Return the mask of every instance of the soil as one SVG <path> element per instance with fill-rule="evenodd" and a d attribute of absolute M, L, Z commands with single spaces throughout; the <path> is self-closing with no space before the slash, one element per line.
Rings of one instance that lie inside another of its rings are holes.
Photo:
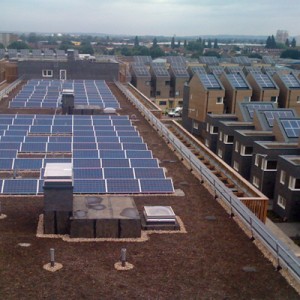
<path fill-rule="evenodd" d="M 134 122 L 149 148 L 153 151 L 153 155 L 161 161 L 161 166 L 166 168 L 168 176 L 172 177 L 176 189 L 181 189 L 186 196 L 134 196 L 139 211 L 142 211 L 144 205 L 170 205 L 182 220 L 187 230 L 187 234 L 152 234 L 149 241 L 137 243 L 115 242 L 68 243 L 58 239 L 49 239 L 35 238 L 38 219 L 43 210 L 43 201 L 41 197 L 13 197 L 1 199 L 3 213 L 8 217 L 0 221 L 0 299 L 273 299 L 300 299 L 297 293 L 256 247 L 247 236 L 207 190 L 182 163 L 173 151 L 130 103 L 126 101 L 118 90 L 111 86 L 123 108 L 121 113 L 130 115 L 135 114 L 138 120 Z M 128 261 L 135 267 L 127 271 L 117 271 L 114 266 L 119 259 L 122 246 L 127 248 Z M 61 270 L 54 272 L 47 271 L 42 267 L 49 262 L 49 248 L 55 248 L 57 262 L 64 266 Z M 20 247 L 18 243 L 30 243 L 31 247 Z M 1 106 L 0 111 L 6 111 Z"/>

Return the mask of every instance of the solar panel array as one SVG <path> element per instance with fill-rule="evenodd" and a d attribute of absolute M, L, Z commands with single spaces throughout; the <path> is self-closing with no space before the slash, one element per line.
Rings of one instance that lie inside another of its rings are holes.
<path fill-rule="evenodd" d="M 214 74 L 198 74 L 199 77 L 201 81 L 205 88 L 210 89 L 222 89 L 222 88 L 219 82 L 215 76 Z"/>
<path fill-rule="evenodd" d="M 134 56 L 133 58 L 135 63 L 142 64 L 149 64 L 153 61 L 152 60 L 151 56 Z"/>
<path fill-rule="evenodd" d="M 236 63 L 240 65 L 251 65 L 251 61 L 248 57 L 244 56 L 236 56 L 238 57 L 233 57 L 232 60 L 232 62 Z"/>
<path fill-rule="evenodd" d="M 132 64 L 132 69 L 136 76 L 141 77 L 151 77 L 150 73 L 148 69 L 145 65 L 141 64 Z"/>
<path fill-rule="evenodd" d="M 180 56 L 167 56 L 166 58 L 168 63 L 172 65 L 180 64 L 182 65 L 186 65 L 186 61 L 184 57 Z"/>
<path fill-rule="evenodd" d="M 244 78 L 240 73 L 236 73 L 234 74 L 227 74 L 227 78 L 228 78 L 232 86 L 237 89 L 249 89 L 249 85 L 248 84 Z"/>
<path fill-rule="evenodd" d="M 152 64 L 151 67 L 154 73 L 157 77 L 170 77 L 170 75 L 165 65 L 163 64 L 157 65 L 159 64 Z"/>
<path fill-rule="evenodd" d="M 189 78 L 188 72 L 187 71 L 186 66 L 180 63 L 179 64 L 173 63 L 171 66 L 171 68 L 175 77 Z"/>
<path fill-rule="evenodd" d="M 253 73 L 251 72 L 252 75 L 256 81 L 260 86 L 262 88 L 271 88 L 276 89 L 276 85 L 275 84 L 269 75 L 260 73 Z"/>
<path fill-rule="evenodd" d="M 205 68 L 201 66 L 191 66 L 189 67 L 193 74 L 197 73 L 201 74 L 205 74 L 207 73 Z"/>
<path fill-rule="evenodd" d="M 225 69 L 226 73 L 230 74 L 233 73 L 242 73 L 243 71 L 241 67 L 237 66 L 233 66 L 229 67 L 226 67 Z"/>
<path fill-rule="evenodd" d="M 265 116 L 270 127 L 273 127 L 274 123 L 274 120 L 277 119 L 282 118 L 286 118 L 295 117 L 294 112 L 290 110 L 278 109 L 279 110 L 275 110 L 267 111 L 269 110 L 263 111 L 263 113 Z"/>
<path fill-rule="evenodd" d="M 263 67 L 264 72 L 267 73 L 268 73 L 272 76 L 278 71 L 276 67 Z"/>
<path fill-rule="evenodd" d="M 263 55 L 262 60 L 265 64 L 275 65 L 275 63 L 274 59 L 270 56 L 264 56 Z"/>
<path fill-rule="evenodd" d="M 247 71 L 244 73 L 248 73 L 247 74 L 251 72 L 254 73 L 262 73 L 262 71 L 260 67 L 253 67 L 247 66 L 243 68 L 245 69 L 243 70 Z"/>
<path fill-rule="evenodd" d="M 280 77 L 284 83 L 288 88 L 294 88 L 299 89 L 300 87 L 300 83 L 297 77 L 292 73 L 288 74 L 281 74 Z"/>
<path fill-rule="evenodd" d="M 166 177 L 163 169 L 159 167 L 158 160 L 154 159 L 152 153 L 147 147 L 127 116 L 94 115 L 90 116 L 70 115 L 20 115 L 0 115 L 0 169 L 8 171 L 21 171 L 28 170 L 40 172 L 39 178 L 17 179 L 6 179 L 0 180 L 0 190 L 2 194 L 37 194 L 43 192 L 43 174 L 47 163 L 69 162 L 73 163 L 74 183 L 74 193 L 170 193 L 174 192 L 172 180 Z"/>
<path fill-rule="evenodd" d="M 300 136 L 300 119 L 292 119 L 286 120 L 288 119 L 281 119 L 280 121 L 283 127 L 288 138 L 299 138 Z"/>
<path fill-rule="evenodd" d="M 212 56 L 200 56 L 199 58 L 200 62 L 208 65 L 218 65 L 219 61 L 220 60 L 216 57 Z"/>
<path fill-rule="evenodd" d="M 209 65 L 209 70 L 211 73 L 215 73 L 218 77 L 220 75 L 224 72 L 224 68 L 223 66 L 219 66 L 211 65 L 210 67 Z"/>
<path fill-rule="evenodd" d="M 250 117 L 253 119 L 255 109 L 256 110 L 271 109 L 273 108 L 273 104 L 271 103 L 244 103 L 248 111 Z"/>
<path fill-rule="evenodd" d="M 9 104 L 9 108 L 18 108 L 22 107 L 27 108 L 56 108 L 61 106 L 61 91 L 64 89 L 74 89 L 75 97 L 75 105 L 97 105 L 103 108 L 108 107 L 118 108 L 120 107 L 119 103 L 108 87 L 104 80 L 67 80 L 63 81 L 57 80 L 29 80 L 26 85 L 24 85 L 22 89 L 12 100 Z"/>

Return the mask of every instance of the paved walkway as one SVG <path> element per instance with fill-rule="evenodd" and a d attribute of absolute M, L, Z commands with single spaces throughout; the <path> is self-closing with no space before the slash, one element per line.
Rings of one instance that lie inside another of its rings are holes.
<path fill-rule="evenodd" d="M 268 219 L 266 221 L 266 225 L 274 234 L 276 236 L 287 245 L 294 254 L 298 257 L 300 257 L 300 247 L 295 244 L 290 238 L 300 234 L 300 223 L 274 223 Z"/>

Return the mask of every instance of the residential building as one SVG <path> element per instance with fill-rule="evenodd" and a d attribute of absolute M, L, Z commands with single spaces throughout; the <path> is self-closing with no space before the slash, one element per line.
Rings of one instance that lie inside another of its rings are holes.
<path fill-rule="evenodd" d="M 143 64 L 140 64 L 134 63 L 132 64 L 131 65 L 131 77 L 132 75 L 131 83 L 140 91 L 147 97 L 150 98 L 151 88 L 151 75 L 148 68 Z"/>
<path fill-rule="evenodd" d="M 263 74 L 250 72 L 246 77 L 253 91 L 252 97 L 252 101 L 266 101 L 277 102 L 279 94 L 279 89 L 278 87 L 272 78 L 269 74 Z"/>

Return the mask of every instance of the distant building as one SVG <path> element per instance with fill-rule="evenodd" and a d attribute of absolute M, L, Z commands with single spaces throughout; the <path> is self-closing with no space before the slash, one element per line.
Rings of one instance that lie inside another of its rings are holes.
<path fill-rule="evenodd" d="M 6 47 L 13 42 L 18 40 L 18 35 L 11 33 L 0 33 L 0 43 L 1 43 Z"/>
<path fill-rule="evenodd" d="M 275 38 L 276 42 L 281 43 L 283 43 L 284 44 L 289 37 L 288 31 L 284 30 L 277 30 L 276 36 Z"/>

